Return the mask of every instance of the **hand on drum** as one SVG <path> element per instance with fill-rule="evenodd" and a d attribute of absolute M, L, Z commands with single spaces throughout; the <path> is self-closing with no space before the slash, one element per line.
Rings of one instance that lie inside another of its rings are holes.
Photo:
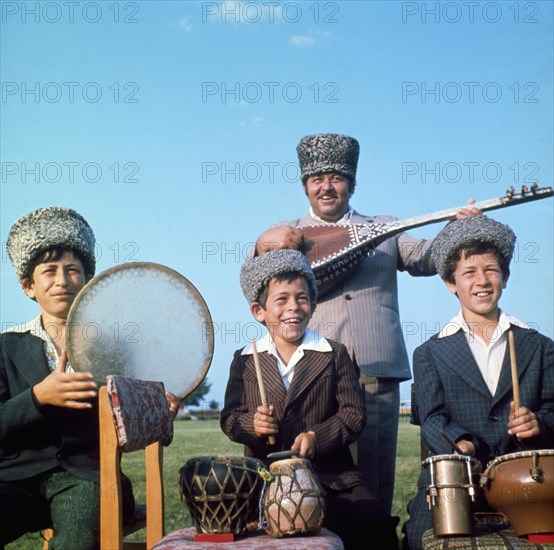
<path fill-rule="evenodd" d="M 469 440 L 461 439 L 456 442 L 457 447 L 462 451 L 464 455 L 474 457 L 476 452 L 475 446 L 473 442 Z M 482 470 L 482 465 L 480 461 L 474 458 L 472 462 L 472 474 L 480 473 Z M 453 454 L 459 454 L 455 449 Z"/>
<path fill-rule="evenodd" d="M 310 431 L 300 433 L 295 439 L 293 444 L 290 449 L 294 451 L 299 451 L 300 458 L 312 459 L 315 457 L 316 449 L 316 437 L 314 432 Z"/>
<path fill-rule="evenodd" d="M 257 240 L 256 243 L 256 254 L 260 255 L 271 250 L 280 249 L 299 249 L 303 243 L 303 235 L 301 230 L 285 225 L 266 230 Z"/>
<path fill-rule="evenodd" d="M 263 437 L 278 434 L 278 429 L 277 424 L 273 416 L 273 405 L 267 406 L 258 406 L 257 411 L 254 415 L 253 423 L 255 435 L 258 437 Z"/>
<path fill-rule="evenodd" d="M 170 413 L 172 420 L 176 420 L 175 419 L 180 408 L 182 404 L 180 400 L 172 393 L 170 392 L 166 392 L 166 399 L 167 397 Z"/>
<path fill-rule="evenodd" d="M 80 372 L 66 373 L 67 354 L 64 350 L 61 355 L 59 363 L 55 370 L 51 373 L 39 383 L 34 386 L 32 390 L 33 396 L 38 405 L 51 405 L 76 409 L 89 409 L 93 405 L 86 400 L 94 398 L 97 394 L 97 385 L 93 378 L 92 374 L 88 372 Z"/>
<path fill-rule="evenodd" d="M 526 439 L 538 436 L 540 431 L 538 421 L 535 413 L 532 412 L 524 406 L 520 406 L 516 411 L 515 407 L 515 403 L 512 401 L 510 405 L 510 413 L 508 425 L 508 433 L 519 440 Z"/>

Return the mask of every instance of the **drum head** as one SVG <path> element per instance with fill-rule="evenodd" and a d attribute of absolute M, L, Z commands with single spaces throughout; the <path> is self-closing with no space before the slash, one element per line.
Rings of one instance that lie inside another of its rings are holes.
<path fill-rule="evenodd" d="M 148 262 L 132 262 L 111 268 L 97 275 L 86 284 L 76 298 L 68 315 L 66 331 L 66 348 L 72 367 L 79 372 L 90 371 L 99 384 L 104 384 L 106 375 L 121 375 L 144 380 L 163 381 L 166 389 L 182 399 L 191 393 L 202 382 L 211 364 L 214 342 L 211 317 L 206 304 L 197 289 L 181 274 L 165 266 Z"/>

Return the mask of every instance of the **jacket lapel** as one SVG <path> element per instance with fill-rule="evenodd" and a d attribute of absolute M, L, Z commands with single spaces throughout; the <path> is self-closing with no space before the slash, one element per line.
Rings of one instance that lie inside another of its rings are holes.
<path fill-rule="evenodd" d="M 305 350 L 304 355 L 296 366 L 293 378 L 286 395 L 285 407 L 295 400 L 299 398 L 306 389 L 310 387 L 317 378 L 321 376 L 323 372 L 327 369 L 333 354 L 316 352 L 309 350 Z"/>
<path fill-rule="evenodd" d="M 269 403 L 283 402 L 285 399 L 286 392 L 277 364 L 277 359 L 272 355 L 266 352 L 260 352 L 258 356 L 265 392 Z M 249 356 L 247 363 L 247 368 L 252 376 L 257 380 L 257 376 L 253 356 Z M 260 404 L 261 402 L 261 394 L 260 396 Z M 270 397 L 275 395 L 275 398 Z"/>
<path fill-rule="evenodd" d="M 5 345 L 8 352 L 21 376 L 31 387 L 43 380 L 50 372 L 44 353 L 44 349 L 42 340 L 29 334 L 25 334 L 20 337 L 16 336 L 13 338 L 5 338 Z"/>
<path fill-rule="evenodd" d="M 437 339 L 438 346 L 437 351 L 442 358 L 447 367 L 474 389 L 490 398 L 491 394 L 484 380 L 467 342 L 463 331 L 460 330 L 453 335 L 443 338 Z"/>
<path fill-rule="evenodd" d="M 523 373 L 527 370 L 534 352 L 534 348 L 525 344 L 529 331 L 512 326 L 511 330 L 513 331 L 518 380 L 521 380 Z M 498 383 L 494 398 L 496 402 L 502 399 L 506 394 L 511 393 L 513 396 L 513 388 L 511 370 L 511 360 L 510 349 L 508 340 Z"/>

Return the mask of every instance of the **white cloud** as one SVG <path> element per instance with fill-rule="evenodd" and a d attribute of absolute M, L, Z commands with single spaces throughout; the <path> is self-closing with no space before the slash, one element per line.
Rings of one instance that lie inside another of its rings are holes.
<path fill-rule="evenodd" d="M 304 35 L 295 35 L 290 38 L 289 43 L 294 46 L 301 47 L 311 47 L 315 43 L 315 39 L 313 37 Z"/>

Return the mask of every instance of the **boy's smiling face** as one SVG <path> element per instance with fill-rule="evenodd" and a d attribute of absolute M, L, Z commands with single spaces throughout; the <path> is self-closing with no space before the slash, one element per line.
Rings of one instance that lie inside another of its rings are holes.
<path fill-rule="evenodd" d="M 496 321 L 498 317 L 498 303 L 507 282 L 504 278 L 497 257 L 493 254 L 476 254 L 468 257 L 464 251 L 454 272 L 454 283 L 445 282 L 450 292 L 457 295 L 460 301 L 464 318 L 468 324 L 472 321 L 489 320 Z"/>
<path fill-rule="evenodd" d="M 290 282 L 272 279 L 269 284 L 265 308 L 258 302 L 253 302 L 250 307 L 253 316 L 261 323 L 265 323 L 277 348 L 281 345 L 287 346 L 291 344 L 300 345 L 313 312 L 313 305 L 310 298 L 310 291 L 308 283 L 304 277 L 300 276 Z"/>

